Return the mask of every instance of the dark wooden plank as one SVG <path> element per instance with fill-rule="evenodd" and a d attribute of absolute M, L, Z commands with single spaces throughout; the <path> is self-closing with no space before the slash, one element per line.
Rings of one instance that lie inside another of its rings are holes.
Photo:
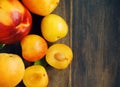
<path fill-rule="evenodd" d="M 74 59 L 72 65 L 72 87 L 120 87 L 120 40 L 120 4 L 119 6 L 120 1 L 118 0 L 74 0 L 72 6 L 73 4 L 73 25 L 72 29 L 73 33 L 72 32 L 73 39 L 72 37 L 73 45 L 72 43 L 74 54 Z"/>

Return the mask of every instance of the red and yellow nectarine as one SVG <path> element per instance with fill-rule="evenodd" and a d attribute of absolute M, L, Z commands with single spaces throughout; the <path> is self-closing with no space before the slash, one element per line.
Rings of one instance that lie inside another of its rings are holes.
<path fill-rule="evenodd" d="M 28 34 L 31 28 L 32 22 L 32 17 L 28 10 L 17 0 L 0 0 L 0 43 L 2 43 L 9 44 L 14 43 L 21 40 L 24 36 Z"/>

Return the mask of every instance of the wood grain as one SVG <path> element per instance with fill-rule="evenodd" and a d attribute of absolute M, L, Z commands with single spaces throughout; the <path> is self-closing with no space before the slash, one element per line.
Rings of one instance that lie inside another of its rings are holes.
<path fill-rule="evenodd" d="M 72 36 L 73 36 L 72 40 L 73 44 L 72 43 L 74 54 L 74 59 L 72 65 L 72 87 L 120 87 L 120 83 L 119 85 L 120 79 L 120 53 L 120 7 L 118 3 L 120 3 L 120 1 L 118 0 L 74 0 L 72 6 L 73 4 L 73 23 L 72 32 L 73 30 Z"/>

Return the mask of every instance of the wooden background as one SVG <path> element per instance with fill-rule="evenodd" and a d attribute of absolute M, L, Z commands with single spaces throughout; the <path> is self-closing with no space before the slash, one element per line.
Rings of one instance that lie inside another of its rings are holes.
<path fill-rule="evenodd" d="M 58 43 L 64 43 L 68 45 L 73 49 L 74 57 L 72 63 L 67 69 L 63 70 L 56 70 L 48 66 L 47 69 L 49 76 L 49 83 L 48 87 L 120 87 L 120 0 L 61 0 L 59 5 L 53 13 L 55 13 L 63 17 L 67 22 L 69 26 L 69 34 L 63 39 L 57 42 Z M 22 54 L 18 51 L 22 49 L 18 46 L 19 44 L 15 45 L 6 46 L 1 52 L 10 52 L 17 53 Z M 37 16 L 38 15 L 33 15 L 34 21 L 33 25 L 34 24 L 33 28 L 39 29 L 39 24 L 41 17 Z M 21 81 L 21 83 L 16 87 L 24 87 L 24 86 Z M 30 31 L 33 33 L 37 32 L 37 34 L 39 30 L 34 31 L 35 30 Z M 26 67 L 30 65 L 30 64 L 25 61 L 26 65 Z"/>
<path fill-rule="evenodd" d="M 63 71 L 51 70 L 49 71 L 50 77 L 50 83 L 48 87 L 120 87 L 120 36 L 120 0 L 61 0 L 61 2 L 59 6 L 55 12 L 59 14 L 64 17 L 69 25 L 70 29 L 69 34 L 65 40 L 67 41 L 61 40 L 72 47 L 74 54 L 74 58 L 72 63 L 70 67 L 67 69 Z M 50 76 L 53 74 L 55 76 Z"/>
<path fill-rule="evenodd" d="M 72 3 L 72 9 L 73 7 L 72 14 L 72 46 L 74 53 L 74 59 L 72 65 L 71 72 L 72 70 L 72 82 L 71 87 L 120 87 L 120 4 L 120 0 L 73 0 Z"/>

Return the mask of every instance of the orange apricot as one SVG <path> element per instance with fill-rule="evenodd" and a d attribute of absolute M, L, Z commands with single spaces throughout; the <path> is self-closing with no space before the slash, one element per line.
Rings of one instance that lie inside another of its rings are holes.
<path fill-rule="evenodd" d="M 25 70 L 25 66 L 23 61 L 20 56 L 16 55 L 18 54 L 4 53 L 0 53 L 0 75 L 1 73 L 0 77 L 1 81 L 0 79 L 0 87 L 14 87 L 18 85 L 22 80 L 24 75 Z"/>
<path fill-rule="evenodd" d="M 28 61 L 31 62 L 32 62 L 42 59 L 45 55 L 48 48 L 47 42 L 40 36 L 39 35 L 31 34 L 26 36 L 22 39 L 21 43 L 22 53 L 23 58 Z"/>
<path fill-rule="evenodd" d="M 23 4 L 32 12 L 39 15 L 44 16 L 48 15 L 53 12 L 58 5 L 60 1 L 61 0 L 22 0 Z"/>
<path fill-rule="evenodd" d="M 60 16 L 56 14 L 51 14 L 46 16 L 42 19 L 41 26 L 41 31 L 43 36 L 46 40 L 50 42 L 54 42 L 58 41 L 58 40 L 63 38 L 67 35 L 68 31 L 68 26 L 65 20 Z"/>

